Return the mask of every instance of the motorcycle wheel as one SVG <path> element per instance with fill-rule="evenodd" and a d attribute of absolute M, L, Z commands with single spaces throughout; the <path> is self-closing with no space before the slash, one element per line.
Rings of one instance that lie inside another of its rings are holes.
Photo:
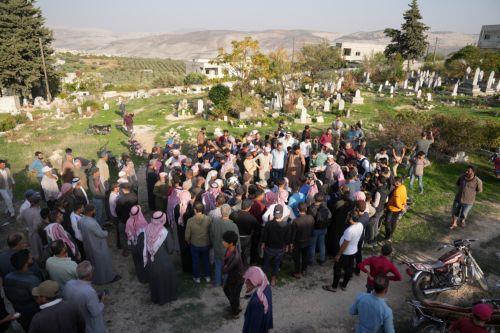
<path fill-rule="evenodd" d="M 416 332 L 419 333 L 439 333 L 443 332 L 443 330 L 440 324 L 434 322 L 428 321 L 426 321 L 422 323 L 416 328 Z"/>
<path fill-rule="evenodd" d="M 483 290 L 487 291 L 488 289 L 487 281 L 486 280 L 483 272 L 477 263 L 474 258 L 471 258 L 473 269 L 474 276 L 479 285 Z"/>
<path fill-rule="evenodd" d="M 412 290 L 413 294 L 417 300 L 421 301 L 426 300 L 434 300 L 438 297 L 438 293 L 427 295 L 423 292 L 423 290 L 428 289 L 434 287 L 433 283 L 432 282 L 432 275 L 427 272 L 423 272 L 418 276 L 417 280 L 412 283 Z"/>

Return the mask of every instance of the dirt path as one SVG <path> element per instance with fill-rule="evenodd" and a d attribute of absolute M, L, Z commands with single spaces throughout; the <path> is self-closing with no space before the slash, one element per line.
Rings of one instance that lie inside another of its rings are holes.
<path fill-rule="evenodd" d="M 134 125 L 134 131 L 135 139 L 140 142 L 144 150 L 148 151 L 146 152 L 151 152 L 151 149 L 154 147 L 156 134 L 155 131 L 155 126 L 151 125 Z"/>

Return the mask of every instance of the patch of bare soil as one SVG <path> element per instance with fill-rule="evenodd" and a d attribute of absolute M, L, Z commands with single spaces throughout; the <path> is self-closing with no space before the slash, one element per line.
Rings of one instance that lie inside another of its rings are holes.
<path fill-rule="evenodd" d="M 134 125 L 134 136 L 136 140 L 140 142 L 142 146 L 146 151 L 150 152 L 155 143 L 155 138 L 156 134 L 154 130 L 156 126 L 150 125 Z"/>

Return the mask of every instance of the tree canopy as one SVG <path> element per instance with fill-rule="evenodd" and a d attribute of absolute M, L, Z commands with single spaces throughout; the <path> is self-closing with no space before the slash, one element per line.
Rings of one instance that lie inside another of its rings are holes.
<path fill-rule="evenodd" d="M 341 68 L 344 63 L 340 54 L 340 49 L 333 47 L 325 39 L 322 43 L 316 44 L 310 44 L 304 45 L 300 53 L 299 58 L 300 65 L 303 70 L 310 72 L 310 75 L 313 82 L 317 79 L 320 73 L 326 71 Z"/>
<path fill-rule="evenodd" d="M 401 54 L 405 60 L 416 60 L 424 55 L 428 45 L 426 31 L 430 28 L 421 22 L 422 16 L 421 16 L 417 0 L 413 0 L 409 5 L 410 8 L 403 14 L 404 22 L 402 25 L 400 30 L 389 28 L 385 29 L 384 32 L 387 36 L 391 38 L 391 42 L 387 47 L 385 51 L 386 56 L 390 57 L 396 54 Z"/>
<path fill-rule="evenodd" d="M 44 26 L 45 21 L 39 8 L 35 6 L 35 1 L 29 0 L 0 0 L 0 86 L 14 94 L 19 94 L 27 97 L 35 93 L 46 93 L 43 82 L 43 69 L 39 39 L 41 39 L 47 66 L 47 73 L 51 82 L 58 82 L 56 73 L 53 66 L 51 43 L 53 39 L 51 31 Z"/>

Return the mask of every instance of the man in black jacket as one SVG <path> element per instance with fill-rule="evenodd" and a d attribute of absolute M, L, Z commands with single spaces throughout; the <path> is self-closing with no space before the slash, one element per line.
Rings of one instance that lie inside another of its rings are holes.
<path fill-rule="evenodd" d="M 319 248 L 320 256 L 318 263 L 321 265 L 326 261 L 325 240 L 327 229 L 331 222 L 332 215 L 329 209 L 325 203 L 325 196 L 321 193 L 317 193 L 314 197 L 314 203 L 310 206 L 308 210 L 308 214 L 314 218 L 314 228 L 312 237 L 310 245 L 309 260 L 311 264 L 313 263 L 317 247 Z"/>
<path fill-rule="evenodd" d="M 51 280 L 43 281 L 38 287 L 33 288 L 32 293 L 40 307 L 40 311 L 34 316 L 30 326 L 29 333 L 64 333 L 68 332 L 85 333 L 85 320 L 77 305 L 71 302 L 63 301 L 62 298 L 57 298 L 59 287 L 58 283 Z"/>
<path fill-rule="evenodd" d="M 299 278 L 306 273 L 309 258 L 309 251 L 310 243 L 314 228 L 314 218 L 310 215 L 307 214 L 307 205 L 304 201 L 298 204 L 299 216 L 291 223 L 291 232 L 290 243 L 292 244 L 293 256 L 295 267 L 293 275 L 295 278 Z"/>
<path fill-rule="evenodd" d="M 129 182 L 120 184 L 120 188 L 121 192 L 116 202 L 116 212 L 118 219 L 118 228 L 119 236 L 118 243 L 123 249 L 122 255 L 128 256 L 128 250 L 127 241 L 125 233 L 125 226 L 128 219 L 130 215 L 130 209 L 134 206 L 138 204 L 138 198 L 136 194 L 131 191 L 132 187 Z"/>
<path fill-rule="evenodd" d="M 264 252 L 263 267 L 264 272 L 267 274 L 270 261 L 274 258 L 273 268 L 271 274 L 271 285 L 276 286 L 276 278 L 284 253 L 288 250 L 289 242 L 290 227 L 286 223 L 283 218 L 283 207 L 280 203 L 274 206 L 273 220 L 265 225 L 262 231 L 262 248 Z"/>
<path fill-rule="evenodd" d="M 229 216 L 230 220 L 234 221 L 238 228 L 240 237 L 241 255 L 244 264 L 248 267 L 250 263 L 251 238 L 254 233 L 255 229 L 259 227 L 257 219 L 249 212 L 252 205 L 253 201 L 249 199 L 244 199 L 241 205 L 241 210 L 235 211 Z"/>

